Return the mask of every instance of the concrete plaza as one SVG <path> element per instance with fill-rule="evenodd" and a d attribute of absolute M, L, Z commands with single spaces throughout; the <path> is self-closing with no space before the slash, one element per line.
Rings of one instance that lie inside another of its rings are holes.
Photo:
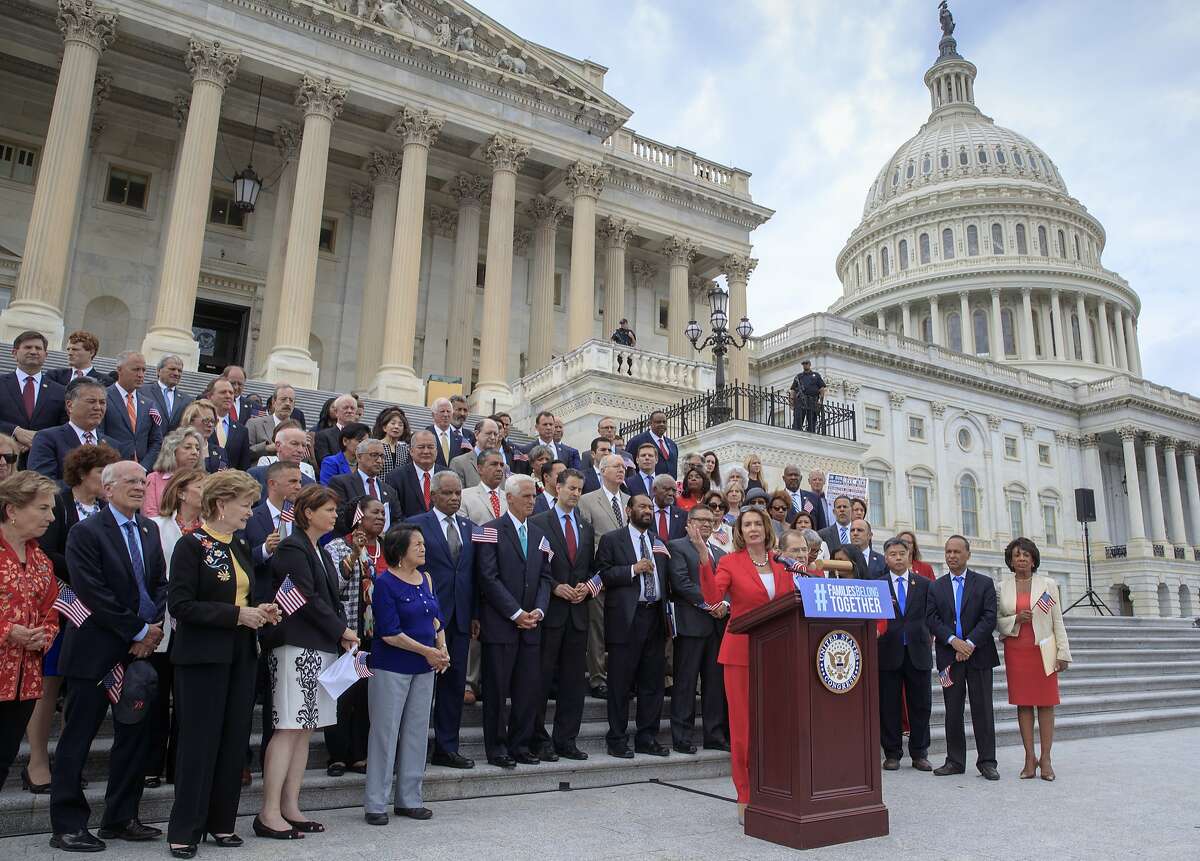
<path fill-rule="evenodd" d="M 998 752 L 1002 781 L 991 785 L 975 774 L 942 779 L 907 768 L 885 775 L 885 801 L 890 809 L 891 832 L 889 837 L 808 852 L 808 858 L 863 859 L 885 857 L 1009 861 L 1040 856 L 1060 859 L 1177 859 L 1195 856 L 1200 839 L 1196 765 L 1200 758 L 1200 728 L 1068 741 L 1055 748 L 1056 783 L 1017 780 L 1022 750 L 1010 747 Z M 238 823 L 247 847 L 231 854 L 203 845 L 198 857 L 296 861 L 356 857 L 384 861 L 488 858 L 497 860 L 548 859 L 768 859 L 792 857 L 794 851 L 745 837 L 738 831 L 730 781 L 720 778 L 669 785 L 642 783 L 616 787 L 431 803 L 435 818 L 425 823 L 396 818 L 385 828 L 364 825 L 360 807 L 315 814 L 330 831 L 295 842 L 273 842 L 252 837 L 248 817 Z M 8 861 L 65 857 L 48 848 L 46 834 L 0 839 L 0 857 Z M 163 840 L 148 844 L 110 843 L 107 857 L 133 860 L 168 858 Z"/>

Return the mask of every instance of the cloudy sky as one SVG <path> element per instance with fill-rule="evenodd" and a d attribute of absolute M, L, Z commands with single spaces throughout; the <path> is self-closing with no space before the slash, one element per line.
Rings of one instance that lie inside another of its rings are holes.
<path fill-rule="evenodd" d="M 825 308 L 841 294 L 833 263 L 845 239 L 858 222 L 867 189 L 886 160 L 927 118 L 930 103 L 921 76 L 938 54 L 937 0 L 689 0 L 475 0 L 481 10 L 525 37 L 610 67 L 605 88 L 635 111 L 629 124 L 636 132 L 751 171 L 754 199 L 778 212 L 751 236 L 760 264 L 750 284 L 750 316 L 762 332 L 783 307 L 788 319 Z M 984 113 L 1037 143 L 1052 156 L 1072 193 L 1103 223 L 1109 235 L 1103 263 L 1126 278 L 1143 299 L 1139 332 L 1146 378 L 1182 390 L 1200 392 L 1200 320 L 1196 271 L 1200 140 L 1200 3 L 1189 0 L 1132 3 L 1127 0 L 952 0 L 959 52 L 977 65 L 976 102 Z"/>

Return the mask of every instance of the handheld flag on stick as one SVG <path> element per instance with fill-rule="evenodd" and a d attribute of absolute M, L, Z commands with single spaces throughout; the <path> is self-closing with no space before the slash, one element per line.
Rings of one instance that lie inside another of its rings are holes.
<path fill-rule="evenodd" d="M 76 627 L 80 627 L 92 613 L 68 585 L 61 580 L 58 580 L 59 594 L 52 606 L 70 620 Z"/>
<path fill-rule="evenodd" d="M 950 667 L 948 666 L 939 672 L 939 681 L 942 688 L 947 688 L 952 686 L 953 682 L 951 678 Z"/>
<path fill-rule="evenodd" d="M 354 664 L 355 662 L 355 671 L 359 678 L 362 679 L 373 677 L 374 674 L 368 666 L 367 661 L 370 653 L 360 651 L 355 654 Z"/>
<path fill-rule="evenodd" d="M 552 562 L 554 555 L 547 538 L 543 536 L 538 546 L 539 551 L 544 552 L 547 556 L 547 561 Z"/>
<path fill-rule="evenodd" d="M 101 686 L 105 689 L 106 696 L 112 704 L 116 705 L 120 699 L 123 687 L 123 681 L 125 670 L 124 666 L 118 662 L 100 682 Z"/>
<path fill-rule="evenodd" d="M 490 543 L 494 544 L 498 543 L 498 534 L 496 528 L 492 527 L 476 527 L 472 529 L 471 539 L 473 543 Z"/>
<path fill-rule="evenodd" d="M 298 611 L 307 603 L 307 599 L 294 584 L 289 574 L 280 585 L 276 593 L 274 601 L 286 615 L 290 615 Z"/>
<path fill-rule="evenodd" d="M 1042 595 L 1036 602 L 1036 607 L 1045 613 L 1049 613 L 1056 602 L 1052 595 L 1048 591 L 1044 591 Z"/>

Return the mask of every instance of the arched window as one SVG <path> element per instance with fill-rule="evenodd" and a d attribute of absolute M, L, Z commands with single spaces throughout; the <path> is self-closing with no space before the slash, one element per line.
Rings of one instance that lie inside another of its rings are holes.
<path fill-rule="evenodd" d="M 978 229 L 974 224 L 968 225 L 966 233 L 967 237 L 967 250 L 969 256 L 977 256 L 979 253 Z"/>
<path fill-rule="evenodd" d="M 856 260 L 855 265 L 855 269 L 854 282 L 856 287 L 861 287 L 862 283 L 861 276 L 861 269 L 860 265 Z"/>
<path fill-rule="evenodd" d="M 942 230 L 942 255 L 943 259 L 953 259 L 955 256 L 955 244 L 953 231 L 949 227 Z"/>
<path fill-rule="evenodd" d="M 1059 254 L 1060 256 L 1065 259 L 1067 255 L 1067 246 L 1064 233 L 1061 229 L 1057 231 Z"/>
<path fill-rule="evenodd" d="M 900 239 L 898 246 L 898 263 L 900 270 L 907 270 L 909 259 L 907 239 Z"/>
<path fill-rule="evenodd" d="M 987 152 L 983 145 L 979 145 L 977 152 L 977 159 L 980 164 L 987 164 L 988 160 Z"/>
<path fill-rule="evenodd" d="M 1001 323 L 1004 352 L 1005 356 L 1017 356 L 1016 338 L 1014 322 L 1014 317 L 1012 309 L 1006 307 L 1001 310 Z"/>
<path fill-rule="evenodd" d="M 895 187 L 898 185 L 900 178 L 900 169 L 898 165 L 894 171 L 892 179 L 892 186 Z"/>
<path fill-rule="evenodd" d="M 990 352 L 989 336 L 987 314 L 983 309 L 977 309 L 973 312 L 972 321 L 975 353 L 978 355 L 984 355 Z"/>
<path fill-rule="evenodd" d="M 1019 167 L 1023 167 L 1024 163 L 1021 153 L 1015 148 L 1012 153 L 1015 164 Z"/>
<path fill-rule="evenodd" d="M 920 328 L 922 340 L 927 343 L 933 343 L 932 328 L 932 319 L 927 316 L 922 319 Z"/>
<path fill-rule="evenodd" d="M 1075 260 L 1081 260 L 1080 245 L 1080 241 L 1078 235 L 1074 235 L 1074 242 Z"/>
<path fill-rule="evenodd" d="M 919 237 L 919 262 L 927 265 L 930 261 L 930 242 L 928 233 L 921 233 Z"/>
<path fill-rule="evenodd" d="M 866 261 L 867 280 L 870 282 L 874 280 L 874 275 L 873 258 L 867 254 Z"/>
<path fill-rule="evenodd" d="M 1072 345 L 1075 358 L 1080 361 L 1083 361 L 1083 356 L 1081 336 L 1080 321 L 1076 314 L 1071 314 Z"/>
<path fill-rule="evenodd" d="M 959 484 L 959 500 L 962 530 L 965 536 L 979 536 L 979 505 L 977 484 L 973 476 L 964 473 Z"/>
<path fill-rule="evenodd" d="M 1003 229 L 1000 223 L 993 223 L 991 227 L 991 232 L 992 252 L 996 255 L 1000 255 L 1004 253 L 1004 248 Z"/>
<path fill-rule="evenodd" d="M 969 166 L 969 155 L 965 146 L 959 148 L 959 162 L 960 166 Z"/>
<path fill-rule="evenodd" d="M 1038 239 L 1040 256 L 1047 257 L 1048 255 L 1048 238 L 1046 228 L 1040 224 L 1038 227 Z"/>
<path fill-rule="evenodd" d="M 997 164 L 1006 164 L 1006 159 L 1005 154 L 1003 150 L 1000 146 L 995 146 L 995 157 Z"/>
<path fill-rule="evenodd" d="M 940 154 L 939 160 L 939 164 L 942 169 L 948 169 L 950 166 L 950 157 L 947 150 L 943 149 Z"/>
<path fill-rule="evenodd" d="M 911 160 L 909 160 L 905 172 L 906 179 L 912 179 L 914 175 L 914 162 Z"/>
<path fill-rule="evenodd" d="M 881 277 L 887 278 L 890 273 L 890 262 L 889 249 L 885 246 L 880 248 L 880 263 Z"/>
<path fill-rule="evenodd" d="M 932 169 L 932 160 L 930 155 L 927 153 L 923 155 L 922 166 L 922 174 L 927 175 L 931 173 Z"/>
<path fill-rule="evenodd" d="M 1033 336 L 1035 355 L 1042 356 L 1043 352 L 1041 332 L 1041 321 L 1040 314 L 1036 309 L 1032 313 Z"/>
<path fill-rule="evenodd" d="M 1028 254 L 1028 249 L 1025 225 L 1020 223 L 1016 225 L 1016 238 L 1018 254 L 1023 255 Z"/>
<path fill-rule="evenodd" d="M 948 315 L 946 320 L 948 344 L 951 350 L 963 352 L 963 342 L 961 320 L 960 316 L 957 312 L 953 312 Z"/>

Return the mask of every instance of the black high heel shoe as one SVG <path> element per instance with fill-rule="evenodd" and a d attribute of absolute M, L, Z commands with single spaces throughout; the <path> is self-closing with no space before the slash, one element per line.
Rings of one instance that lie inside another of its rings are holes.
<path fill-rule="evenodd" d="M 278 830 L 272 829 L 263 824 L 258 816 L 253 819 L 252 828 L 256 836 L 265 838 L 283 840 L 290 840 L 303 839 L 304 835 L 294 828 L 290 828 L 285 830 Z"/>
<path fill-rule="evenodd" d="M 235 833 L 224 835 L 218 835 L 209 831 L 203 837 L 203 842 L 207 843 L 210 836 L 214 845 L 220 848 L 236 848 L 244 845 L 243 839 Z"/>
<path fill-rule="evenodd" d="M 297 831 L 307 833 L 324 833 L 326 829 L 321 823 L 311 820 L 292 820 L 284 817 L 287 822 Z"/>
<path fill-rule="evenodd" d="M 27 767 L 22 769 L 21 778 L 22 789 L 36 795 L 49 794 L 51 787 L 51 783 L 40 784 L 36 784 L 31 781 Z"/>

